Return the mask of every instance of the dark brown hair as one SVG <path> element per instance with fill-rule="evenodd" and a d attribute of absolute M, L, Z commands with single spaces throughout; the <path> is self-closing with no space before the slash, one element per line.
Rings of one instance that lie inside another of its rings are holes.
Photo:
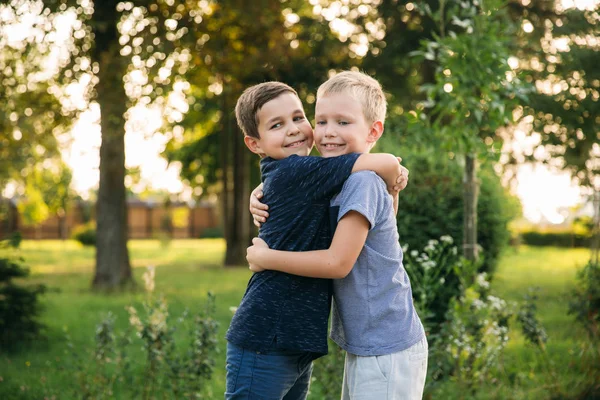
<path fill-rule="evenodd" d="M 248 87 L 238 99 L 236 104 L 235 111 L 237 122 L 244 135 L 260 139 L 258 128 L 259 122 L 257 115 L 259 110 L 268 102 L 285 93 L 292 93 L 297 96 L 297 92 L 292 88 L 286 84 L 275 81 L 270 81 Z"/>

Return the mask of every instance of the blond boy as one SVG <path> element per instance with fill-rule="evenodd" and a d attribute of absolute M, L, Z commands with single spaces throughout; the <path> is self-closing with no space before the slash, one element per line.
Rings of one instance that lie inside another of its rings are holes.
<path fill-rule="evenodd" d="M 275 270 L 296 275 L 318 278 L 334 278 L 331 338 L 347 352 L 344 371 L 342 398 L 354 400 L 422 399 L 427 367 L 428 348 L 422 324 L 413 306 L 410 282 L 402 263 L 402 252 L 399 242 L 392 196 L 387 193 L 385 183 L 376 175 L 368 171 L 355 173 L 346 181 L 341 192 L 331 200 L 330 211 L 337 225 L 331 246 L 324 250 L 301 252 L 288 252 L 271 249 L 257 237 L 253 241 L 254 245 L 248 249 L 247 258 L 253 271 Z M 334 76 L 322 85 L 317 92 L 315 139 L 317 148 L 325 158 L 356 152 L 368 153 L 383 133 L 386 110 L 386 101 L 379 82 L 364 74 L 347 71 Z M 253 211 L 257 218 L 262 218 L 255 201 Z"/>

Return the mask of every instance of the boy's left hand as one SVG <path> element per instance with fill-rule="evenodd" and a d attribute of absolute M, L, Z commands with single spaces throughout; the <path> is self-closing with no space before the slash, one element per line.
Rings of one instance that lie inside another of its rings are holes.
<path fill-rule="evenodd" d="M 255 272 L 261 272 L 266 270 L 258 265 L 259 258 L 259 254 L 262 249 L 269 249 L 267 243 L 263 240 L 257 237 L 252 239 L 252 246 L 247 248 L 247 260 L 249 264 L 249 269 Z"/>

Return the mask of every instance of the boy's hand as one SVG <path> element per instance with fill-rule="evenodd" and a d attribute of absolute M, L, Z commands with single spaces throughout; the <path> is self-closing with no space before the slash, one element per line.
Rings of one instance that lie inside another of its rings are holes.
<path fill-rule="evenodd" d="M 250 204 L 249 209 L 253 217 L 253 222 L 255 226 L 260 227 L 266 220 L 270 216 L 266 210 L 268 210 L 268 206 L 260 202 L 259 199 L 261 199 L 263 195 L 262 189 L 263 185 L 262 183 L 254 189 L 251 194 L 250 199 Z"/>
<path fill-rule="evenodd" d="M 269 249 L 267 243 L 263 240 L 257 237 L 256 237 L 251 240 L 253 245 L 247 248 L 247 260 L 249 264 L 249 269 L 255 272 L 261 272 L 266 270 L 258 265 L 259 259 L 259 254 L 262 249 Z"/>
<path fill-rule="evenodd" d="M 388 187 L 388 192 L 393 196 L 397 196 L 399 192 L 403 190 L 408 184 L 409 170 L 400 164 L 403 158 L 400 157 L 396 157 L 398 161 L 399 165 L 399 175 L 394 186 L 392 187 Z"/>

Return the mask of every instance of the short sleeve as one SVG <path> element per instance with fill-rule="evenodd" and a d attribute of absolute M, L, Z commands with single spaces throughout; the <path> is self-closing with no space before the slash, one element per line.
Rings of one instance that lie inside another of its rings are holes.
<path fill-rule="evenodd" d="M 385 182 L 375 173 L 371 171 L 360 171 L 351 174 L 345 183 L 342 190 L 337 199 L 337 203 L 339 203 L 338 222 L 350 211 L 355 211 L 363 215 L 370 222 L 370 229 L 373 229 L 378 223 L 378 216 L 380 217 L 385 207 L 385 203 L 389 195 L 386 188 Z"/>
<path fill-rule="evenodd" d="M 277 190 L 286 190 L 294 192 L 300 191 L 305 198 L 310 198 L 314 201 L 328 201 L 336 194 L 341 191 L 343 185 L 346 180 L 351 175 L 353 167 L 360 154 L 358 153 L 353 153 L 340 156 L 325 158 L 321 157 L 309 156 L 302 157 L 296 156 L 288 157 L 280 170 L 279 176 L 277 180 L 282 185 L 277 185 Z"/>

